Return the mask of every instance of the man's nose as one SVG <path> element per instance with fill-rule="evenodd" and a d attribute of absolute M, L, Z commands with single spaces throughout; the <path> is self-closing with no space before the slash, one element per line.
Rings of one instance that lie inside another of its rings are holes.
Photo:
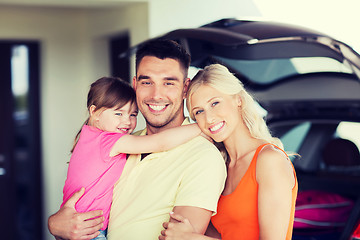
<path fill-rule="evenodd" d="M 152 95 L 153 95 L 152 97 L 157 100 L 162 99 L 163 99 L 164 95 L 164 87 L 161 85 L 154 85 Z"/>

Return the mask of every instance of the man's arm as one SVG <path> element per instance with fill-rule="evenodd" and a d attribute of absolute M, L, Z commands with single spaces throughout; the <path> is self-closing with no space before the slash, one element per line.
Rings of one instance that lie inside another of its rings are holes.
<path fill-rule="evenodd" d="M 210 234 L 203 235 L 203 233 L 198 233 L 191 224 L 189 220 L 180 215 L 174 213 L 170 213 L 170 221 L 163 224 L 164 229 L 158 239 L 161 240 L 175 240 L 173 239 L 180 240 L 182 239 L 187 240 L 217 240 L 222 239 L 220 235 L 212 225 L 211 222 L 206 232 Z M 213 228 L 209 232 L 209 227 Z"/>
<path fill-rule="evenodd" d="M 184 217 L 184 218 L 188 219 L 193 227 L 195 232 L 197 233 L 204 234 L 209 224 L 212 213 L 211 211 L 201 208 L 197 207 L 185 206 L 178 206 L 174 207 L 173 212 Z M 171 218 L 170 222 L 178 222 L 172 218 Z"/>
<path fill-rule="evenodd" d="M 102 211 L 101 210 L 82 213 L 78 213 L 75 208 L 76 203 L 84 193 L 85 189 L 83 188 L 79 191 L 74 193 L 69 199 L 62 207 L 59 211 L 49 217 L 48 222 L 48 227 L 50 232 L 55 238 L 59 240 L 64 239 L 90 239 L 94 238 L 98 235 L 103 223 Z"/>
<path fill-rule="evenodd" d="M 188 168 L 186 173 L 183 178 L 177 196 L 175 206 L 173 209 L 174 214 L 188 220 L 193 228 L 193 232 L 202 235 L 206 232 L 208 226 L 212 215 L 216 210 L 219 197 L 223 189 L 226 177 L 226 168 L 224 160 L 218 150 L 208 142 L 194 146 L 196 153 L 188 160 L 192 161 L 191 167 Z M 176 219 L 171 218 L 169 223 L 176 222 Z M 192 148 L 189 152 L 190 153 L 194 151 Z"/>

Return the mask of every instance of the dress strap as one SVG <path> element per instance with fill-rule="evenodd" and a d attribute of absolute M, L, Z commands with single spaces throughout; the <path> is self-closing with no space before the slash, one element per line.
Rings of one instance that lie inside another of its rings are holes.
<path fill-rule="evenodd" d="M 289 159 L 288 155 L 285 151 L 274 144 L 270 143 L 264 143 L 266 144 L 262 144 L 261 147 L 260 145 L 256 151 L 255 156 L 257 159 L 257 156 L 264 147 L 268 145 L 271 145 L 277 149 L 281 151 L 285 154 L 288 159 Z"/>

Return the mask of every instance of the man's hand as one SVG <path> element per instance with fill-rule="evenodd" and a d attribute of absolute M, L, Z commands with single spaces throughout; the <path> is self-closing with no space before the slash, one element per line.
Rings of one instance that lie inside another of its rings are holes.
<path fill-rule="evenodd" d="M 73 240 L 80 239 L 84 240 L 89 239 L 95 238 L 99 234 L 99 230 L 102 228 L 104 219 L 103 219 L 101 210 L 82 213 L 78 213 L 75 208 L 76 203 L 84 193 L 85 189 L 83 188 L 79 191 L 74 193 L 62 207 L 58 212 L 49 217 L 48 222 L 48 226 L 50 233 L 56 237 L 56 239 L 69 239 Z"/>
<path fill-rule="evenodd" d="M 188 219 L 178 214 L 171 212 L 170 215 L 170 221 L 168 222 L 163 223 L 164 230 L 161 231 L 161 235 L 159 236 L 159 240 L 185 239 L 190 239 L 188 238 L 192 235 L 190 234 L 195 232 L 195 230 Z"/>

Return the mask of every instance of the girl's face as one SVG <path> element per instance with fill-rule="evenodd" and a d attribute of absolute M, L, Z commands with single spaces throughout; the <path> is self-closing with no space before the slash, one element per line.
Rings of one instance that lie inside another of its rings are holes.
<path fill-rule="evenodd" d="M 190 99 L 192 107 L 191 111 L 195 117 L 196 120 L 202 132 L 214 139 L 214 141 L 219 142 L 223 141 L 230 136 L 235 128 L 239 122 L 241 117 L 239 113 L 239 107 L 241 103 L 240 97 L 236 96 L 227 95 L 220 92 L 212 87 L 206 85 L 202 85 L 193 93 Z"/>
<path fill-rule="evenodd" d="M 135 129 L 137 121 L 137 117 L 138 111 L 136 104 L 131 104 L 133 103 L 129 102 L 119 109 L 115 107 L 113 108 L 103 110 L 101 109 L 96 111 L 96 109 L 92 110 L 90 107 L 90 114 L 94 119 L 93 126 L 98 128 L 104 131 L 114 132 L 118 132 L 122 133 L 129 134 Z"/>

